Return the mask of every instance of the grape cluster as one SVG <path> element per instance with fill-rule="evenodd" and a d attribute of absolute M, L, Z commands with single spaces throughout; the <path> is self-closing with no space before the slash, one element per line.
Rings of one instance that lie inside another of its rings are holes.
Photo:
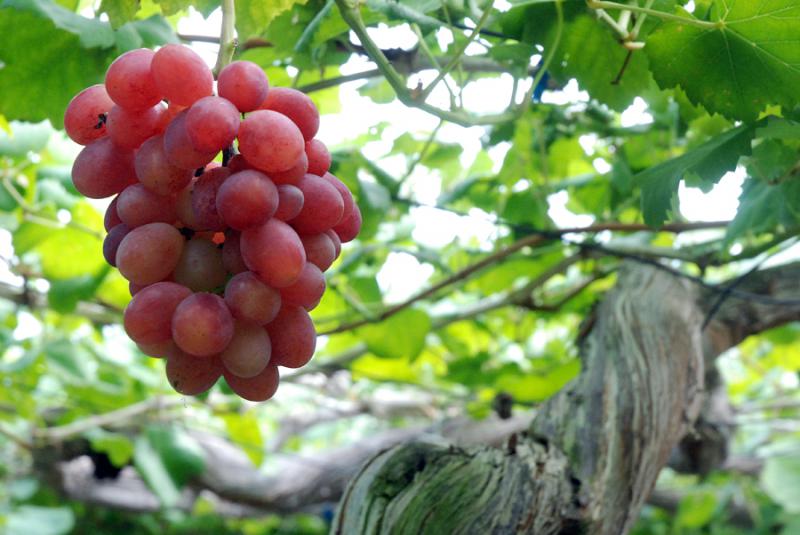
<path fill-rule="evenodd" d="M 102 247 L 105 259 L 129 281 L 132 299 L 124 314 L 124 329 L 145 354 L 166 359 L 166 374 L 171 384 L 180 394 L 195 395 L 210 389 L 222 375 L 238 396 L 260 402 L 273 396 L 279 383 L 278 366 L 299 368 L 312 359 L 317 337 L 308 311 L 318 305 L 326 286 L 323 273 L 340 254 L 341 243 L 354 239 L 361 228 L 361 214 L 347 186 L 329 172 L 332 157 L 323 143 L 315 138 L 319 125 L 319 113 L 308 96 L 292 88 L 270 87 L 263 70 L 249 61 L 232 62 L 219 73 L 214 94 L 214 76 L 201 58 L 187 46 L 168 45 L 156 51 L 140 49 L 124 53 L 110 65 L 103 84 L 91 86 L 72 98 L 63 119 L 68 136 L 84 147 L 74 162 L 72 177 L 76 189 L 88 198 L 114 197 L 105 214 L 106 237 Z"/>

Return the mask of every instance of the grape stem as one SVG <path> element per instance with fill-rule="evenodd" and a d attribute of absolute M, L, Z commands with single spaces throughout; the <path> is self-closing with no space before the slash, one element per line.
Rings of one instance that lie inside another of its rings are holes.
<path fill-rule="evenodd" d="M 219 41 L 220 47 L 216 63 L 213 70 L 215 77 L 218 76 L 221 70 L 232 61 L 235 50 L 238 44 L 237 38 L 235 34 L 235 9 L 234 0 L 222 0 L 222 16 L 221 33 Z"/>

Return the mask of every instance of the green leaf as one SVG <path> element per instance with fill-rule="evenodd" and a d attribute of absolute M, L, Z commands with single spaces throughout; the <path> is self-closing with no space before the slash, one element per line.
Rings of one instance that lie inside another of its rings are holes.
<path fill-rule="evenodd" d="M 89 433 L 89 438 L 92 450 L 106 454 L 114 466 L 118 467 L 122 467 L 128 464 L 133 457 L 134 449 L 134 445 L 130 438 L 123 434 L 110 432 L 99 429 L 95 429 Z"/>
<path fill-rule="evenodd" d="M 708 490 L 689 493 L 682 498 L 677 512 L 676 521 L 677 526 L 689 529 L 694 529 L 702 527 L 709 523 L 713 518 L 717 508 L 718 500 L 716 494 L 712 491 Z"/>
<path fill-rule="evenodd" d="M 680 181 L 689 173 L 696 175 L 705 184 L 713 184 L 725 173 L 734 169 L 740 157 L 750 153 L 750 145 L 754 130 L 753 125 L 742 125 L 718 136 L 680 156 L 652 167 L 636 175 L 635 180 L 640 184 L 642 191 L 642 210 L 645 222 L 651 226 L 657 227 L 665 222 L 675 202 Z"/>
<path fill-rule="evenodd" d="M 760 478 L 762 487 L 769 496 L 785 508 L 789 513 L 800 513 L 800 458 L 795 456 L 769 457 L 765 464 Z"/>
<path fill-rule="evenodd" d="M 797 181 L 784 182 L 778 185 L 771 185 L 763 181 L 751 178 L 744 183 L 736 216 L 727 229 L 725 241 L 729 243 L 740 236 L 752 235 L 771 230 L 782 223 L 793 223 L 797 221 L 800 214 L 800 190 L 797 185 Z"/>
<path fill-rule="evenodd" d="M 800 23 L 800 5 L 794 0 L 717 0 L 710 14 L 715 26 L 704 28 L 689 23 L 675 22 L 665 23 L 648 37 L 646 49 L 654 76 L 661 87 L 681 86 L 693 103 L 701 104 L 711 112 L 718 112 L 732 118 L 753 121 L 766 106 L 775 104 L 789 109 L 800 103 L 800 39 L 797 34 Z"/>
<path fill-rule="evenodd" d="M 86 48 L 108 48 L 114 45 L 113 31 L 108 24 L 97 19 L 84 17 L 59 5 L 51 0 L 4 0 L 0 8 L 10 8 L 22 11 L 27 11 L 49 21 L 57 28 L 73 34 L 79 37 L 81 45 Z"/>
<path fill-rule="evenodd" d="M 236 24 L 239 35 L 239 39 L 243 41 L 250 37 L 262 34 L 274 19 L 294 6 L 305 4 L 308 0 L 237 0 L 235 5 L 236 11 Z"/>
<path fill-rule="evenodd" d="M 770 182 L 778 180 L 785 176 L 796 163 L 798 159 L 797 150 L 788 146 L 780 140 L 774 139 L 768 139 L 755 146 L 752 152 L 752 156 L 748 159 L 747 169 L 751 176 L 767 182 Z"/>
<path fill-rule="evenodd" d="M 5 535 L 65 535 L 73 529 L 75 522 L 74 515 L 70 507 L 45 507 L 29 505 L 24 505 L 15 509 L 8 514 L 4 528 Z"/>
<path fill-rule="evenodd" d="M 169 507 L 175 505 L 181 496 L 178 486 L 171 477 L 159 453 L 153 446 L 146 435 L 140 435 L 135 442 L 133 459 L 135 467 L 141 476 L 158 498 L 162 505 Z"/>
<path fill-rule="evenodd" d="M 111 58 L 111 51 L 97 48 L 82 49 L 80 38 L 75 34 L 57 27 L 47 18 L 43 18 L 31 12 L 8 8 L 1 8 L 0 16 L 0 59 L 5 65 L 0 71 L 0 112 L 10 119 L 37 121 L 49 119 L 55 127 L 61 128 L 63 124 L 63 114 L 70 99 L 82 89 L 100 81 Z M 85 30 L 99 36 L 105 34 L 101 27 L 95 27 L 96 31 Z M 112 45 L 114 34 L 109 34 Z M 106 24 L 106 31 L 112 32 Z M 101 40 L 105 47 L 106 39 Z"/>
<path fill-rule="evenodd" d="M 389 358 L 410 359 L 417 357 L 425 346 L 425 339 L 431 328 L 431 319 L 423 310 L 408 308 L 379 323 L 360 328 L 360 335 L 367 345 L 370 351 L 381 357 Z"/>
<path fill-rule="evenodd" d="M 91 299 L 107 275 L 111 270 L 111 266 L 104 266 L 97 275 L 87 275 L 63 279 L 52 279 L 50 288 L 48 292 L 48 303 L 53 310 L 62 313 L 68 313 L 74 311 L 78 301 Z"/>
<path fill-rule="evenodd" d="M 128 22 L 133 20 L 140 7 L 140 0 L 102 0 L 99 11 L 107 14 L 112 27 L 116 29 Z"/>
<path fill-rule="evenodd" d="M 53 131 L 52 127 L 45 122 L 32 124 L 23 122 L 13 121 L 10 124 L 10 130 L 8 134 L 0 133 L 0 156 L 20 157 L 24 157 L 30 152 L 40 152 L 47 144 Z M 2 75 L 3 70 L 0 70 L 0 78 Z"/>
<path fill-rule="evenodd" d="M 86 350 L 67 339 L 60 339 L 48 343 L 44 348 L 44 353 L 49 364 L 63 373 L 66 379 L 79 384 L 89 382 L 93 375 L 89 368 L 89 360 L 91 358 Z"/>
<path fill-rule="evenodd" d="M 243 414 L 233 413 L 223 415 L 222 418 L 225 424 L 230 439 L 235 443 L 239 444 L 255 466 L 260 466 L 264 458 L 264 443 L 262 434 L 260 430 L 259 423 L 252 411 Z"/>
<path fill-rule="evenodd" d="M 204 456 L 198 444 L 188 435 L 176 429 L 161 427 L 149 427 L 145 433 L 137 438 L 134 449 L 134 465 L 165 507 L 176 503 L 180 495 L 179 489 L 192 477 L 201 473 L 205 466 Z"/>
<path fill-rule="evenodd" d="M 540 375 L 536 374 L 529 374 L 523 375 L 518 372 L 505 374 L 498 378 L 495 386 L 499 390 L 507 392 L 513 396 L 515 400 L 523 402 L 537 402 L 545 400 L 559 391 L 571 380 L 577 376 L 580 371 L 580 361 L 576 359 L 551 369 L 547 374 Z"/>

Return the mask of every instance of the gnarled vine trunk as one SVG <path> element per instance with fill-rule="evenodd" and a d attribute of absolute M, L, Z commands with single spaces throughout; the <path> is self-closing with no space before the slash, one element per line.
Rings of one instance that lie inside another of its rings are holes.
<path fill-rule="evenodd" d="M 617 284 L 596 310 L 591 329 L 580 343 L 582 371 L 579 377 L 542 407 L 528 431 L 510 440 L 506 449 L 468 448 L 420 442 L 396 446 L 373 457 L 362 468 L 344 494 L 331 532 L 339 534 L 394 533 L 398 534 L 445 533 L 621 534 L 629 532 L 669 457 L 684 454 L 678 446 L 705 407 L 717 406 L 705 392 L 705 368 L 713 366 L 713 358 L 750 334 L 798 318 L 799 307 L 761 305 L 733 298 L 726 300 L 705 330 L 702 324 L 717 295 L 654 267 L 626 266 Z M 739 286 L 766 296 L 797 295 L 800 267 L 793 265 L 758 273 Z"/>

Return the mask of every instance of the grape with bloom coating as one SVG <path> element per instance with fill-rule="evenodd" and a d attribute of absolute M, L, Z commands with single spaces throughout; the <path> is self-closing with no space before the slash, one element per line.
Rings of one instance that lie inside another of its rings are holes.
<path fill-rule="evenodd" d="M 192 208 L 195 220 L 196 230 L 205 230 L 224 231 L 226 227 L 225 223 L 220 216 L 217 210 L 216 198 L 220 187 L 231 174 L 229 169 L 224 167 L 220 167 L 211 169 L 200 176 L 194 184 L 191 196 Z"/>
<path fill-rule="evenodd" d="M 316 334 L 312 320 L 305 309 L 299 306 L 288 304 L 284 304 L 275 319 L 266 326 L 272 345 L 272 364 L 292 368 L 300 368 L 309 362 L 313 355 L 316 345 Z"/>
<path fill-rule="evenodd" d="M 178 347 L 187 353 L 200 357 L 206 357 L 219 354 L 227 347 L 233 335 L 234 324 L 233 319 L 224 301 L 219 296 L 208 293 L 197 293 L 188 297 L 178 305 L 173 315 L 172 322 L 172 337 Z"/>
<path fill-rule="evenodd" d="M 283 184 L 278 186 L 278 194 L 279 200 L 278 207 L 274 215 L 275 218 L 285 222 L 293 219 L 301 212 L 304 202 L 303 192 L 296 186 L 289 184 Z"/>
<path fill-rule="evenodd" d="M 88 87 L 79 93 L 71 100 L 66 109 L 64 117 L 64 128 L 68 136 L 78 144 L 85 145 L 106 135 L 106 123 L 102 120 L 108 113 L 114 104 L 108 95 L 104 85 L 99 84 Z"/>
<path fill-rule="evenodd" d="M 242 378 L 251 378 L 260 374 L 269 363 L 271 355 L 271 343 L 268 335 L 264 328 L 256 324 L 236 320 L 233 337 L 227 348 L 221 354 L 221 359 L 226 369 L 230 374 Z"/>
<path fill-rule="evenodd" d="M 316 265 L 320 270 L 324 271 L 328 269 L 336 259 L 337 255 L 335 245 L 333 241 L 329 235 L 325 233 L 320 234 L 300 236 L 306 253 L 307 262 Z"/>
<path fill-rule="evenodd" d="M 241 320 L 261 325 L 267 324 L 275 318 L 281 308 L 281 296 L 279 292 L 263 283 L 252 272 L 246 271 L 236 275 L 229 280 L 225 288 L 224 299 L 234 317 Z"/>
<path fill-rule="evenodd" d="M 221 184 L 217 192 L 215 201 L 217 212 L 223 221 L 229 226 L 238 230 L 242 230 L 263 224 L 275 213 L 279 201 L 277 188 L 267 176 L 256 171 L 246 170 L 231 175 Z"/>
<path fill-rule="evenodd" d="M 185 395 L 198 395 L 210 389 L 222 375 L 224 368 L 218 355 L 206 358 L 199 358 L 186 353 L 177 348 L 168 355 L 166 365 L 166 375 L 171 386 L 178 392 Z"/>
<path fill-rule="evenodd" d="M 264 225 L 245 230 L 241 235 L 240 247 L 242 256 L 249 269 L 257 274 L 260 279 L 273 288 L 282 288 L 290 285 L 298 279 L 306 262 L 305 253 L 299 237 L 295 231 L 286 224 L 275 219 L 270 219 Z"/>
<path fill-rule="evenodd" d="M 227 383 L 234 392 L 244 399 L 255 402 L 260 402 L 268 400 L 275 395 L 279 384 L 279 373 L 276 365 L 268 365 L 261 373 L 254 377 L 250 378 L 244 378 L 238 377 L 227 371 L 223 374 Z"/>
<path fill-rule="evenodd" d="M 334 226 L 333 229 L 343 244 L 353 240 L 358 234 L 361 228 L 362 222 L 362 218 L 360 210 L 357 205 L 354 205 L 354 210 L 350 217 Z"/>
<path fill-rule="evenodd" d="M 330 153 L 324 143 L 316 138 L 306 142 L 305 149 L 308 162 L 308 168 L 307 172 L 319 176 L 323 176 L 329 171 L 332 161 Z"/>
<path fill-rule="evenodd" d="M 157 87 L 151 69 L 155 53 L 151 50 L 142 48 L 129 51 L 116 58 L 108 68 L 105 78 L 105 86 L 108 94 L 112 101 L 118 105 L 133 110 L 142 110 L 154 106 L 163 98 Z"/>
<path fill-rule="evenodd" d="M 163 116 L 166 112 L 166 108 L 160 103 L 152 107 L 141 110 L 132 110 L 116 105 L 112 107 L 107 116 L 106 125 L 109 136 L 118 147 L 130 149 L 136 149 L 147 139 L 161 131 Z"/>
<path fill-rule="evenodd" d="M 261 67 L 251 61 L 234 61 L 222 69 L 218 76 L 217 85 L 219 95 L 233 103 L 240 112 L 245 113 L 257 109 L 267 96 L 269 85 L 266 75 Z"/>
<path fill-rule="evenodd" d="M 168 44 L 157 51 L 152 59 L 152 76 L 158 89 L 167 101 L 184 106 L 189 106 L 201 98 L 213 94 L 213 76 L 211 71 L 200 56 L 189 47 L 177 44 Z"/>
<path fill-rule="evenodd" d="M 161 343 L 172 340 L 171 327 L 172 317 L 177 306 L 185 299 L 191 295 L 191 289 L 173 282 L 159 282 L 146 287 L 137 292 L 126 308 L 123 321 L 126 332 L 131 339 L 138 344 L 148 345 Z"/>
<path fill-rule="evenodd" d="M 184 238 L 177 229 L 167 223 L 150 223 L 134 229 L 127 234 L 120 244 L 116 254 L 116 264 L 121 274 L 128 280 L 137 284 L 149 285 L 166 279 L 176 266 L 181 255 L 184 243 Z"/>
<path fill-rule="evenodd" d="M 285 287 L 280 290 L 281 298 L 282 303 L 292 304 L 301 306 L 307 310 L 311 310 L 318 304 L 324 293 L 326 286 L 325 278 L 320 268 L 308 261 L 304 267 L 299 277 L 292 285 Z"/>
<path fill-rule="evenodd" d="M 169 162 L 176 167 L 189 170 L 194 170 L 202 167 L 211 162 L 219 151 L 200 151 L 195 148 L 190 138 L 186 125 L 186 119 L 188 111 L 184 110 L 178 114 L 165 130 L 164 135 L 164 152 Z"/>
<path fill-rule="evenodd" d="M 240 233 L 229 228 L 225 233 L 225 240 L 223 244 L 223 263 L 227 271 L 232 274 L 236 274 L 249 271 L 241 255 L 240 244 Z"/>
<path fill-rule="evenodd" d="M 117 198 L 117 213 L 122 222 L 132 228 L 155 222 L 173 223 L 176 218 L 174 198 L 157 195 L 139 183 L 131 185 L 121 192 Z"/>
<path fill-rule="evenodd" d="M 121 242 L 131 229 L 127 225 L 120 223 L 111 229 L 104 238 L 102 252 L 107 263 L 113 267 L 116 267 L 116 254 Z"/>
<path fill-rule="evenodd" d="M 174 271 L 173 275 L 175 282 L 185 285 L 194 291 L 211 291 L 224 285 L 227 275 L 222 258 L 222 251 L 211 241 L 197 237 L 195 237 L 185 243 L 181 257 Z"/>
<path fill-rule="evenodd" d="M 304 194 L 304 203 L 300 213 L 289 223 L 299 232 L 305 234 L 314 234 L 324 232 L 340 222 L 344 211 L 344 202 L 337 188 L 324 179 L 315 175 L 306 174 L 297 185 Z"/>
<path fill-rule="evenodd" d="M 136 153 L 135 162 L 135 171 L 139 181 L 150 190 L 160 195 L 169 195 L 179 192 L 188 185 L 192 178 L 192 171 L 174 166 L 168 161 L 163 142 L 163 135 L 156 135 L 144 142 Z"/>
<path fill-rule="evenodd" d="M 125 187 L 136 182 L 136 175 L 134 169 L 134 153 L 130 150 L 117 147 L 108 136 L 99 139 L 84 147 L 78 155 L 73 164 L 72 171 L 72 179 L 76 189 L 83 195 L 87 197 L 97 199 L 111 196 L 122 191 Z"/>
<path fill-rule="evenodd" d="M 114 227 L 122 222 L 119 216 L 116 208 L 118 197 L 117 195 L 111 202 L 108 206 L 105 213 L 104 218 L 104 227 L 106 231 L 110 231 Z"/>
<path fill-rule="evenodd" d="M 230 145 L 236 137 L 240 122 L 239 113 L 234 105 L 226 99 L 214 96 L 208 96 L 202 98 L 193 104 L 186 114 L 185 124 L 188 136 L 193 146 L 197 151 L 207 153 L 217 153 Z"/>
<path fill-rule="evenodd" d="M 273 87 L 268 93 L 266 98 L 259 108 L 263 110 L 274 110 L 288 117 L 297 125 L 306 141 L 311 140 L 317 133 L 320 121 L 319 112 L 310 97 L 301 91 L 292 88 L 282 87 Z"/>
<path fill-rule="evenodd" d="M 241 123 L 238 134 L 239 150 L 249 163 L 267 173 L 285 171 L 293 167 L 304 153 L 304 142 L 302 134 L 296 125 L 286 116 L 274 111 L 261 110 L 250 113 L 246 119 Z"/>

